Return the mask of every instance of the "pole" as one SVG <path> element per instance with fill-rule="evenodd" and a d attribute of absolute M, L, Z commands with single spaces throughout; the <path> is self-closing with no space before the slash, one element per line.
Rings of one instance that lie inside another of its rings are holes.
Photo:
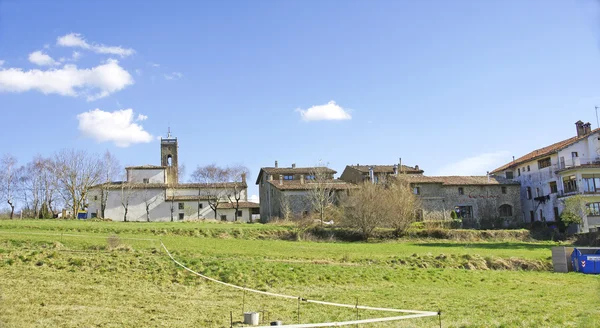
<path fill-rule="evenodd" d="M 230 328 L 233 328 L 233 318 L 232 311 L 230 311 Z"/>
<path fill-rule="evenodd" d="M 595 107 L 597 122 L 597 128 L 600 128 L 600 125 L 598 117 L 598 108 L 600 107 L 596 106 Z"/>
<path fill-rule="evenodd" d="M 300 324 L 300 299 L 302 298 L 298 297 L 297 304 L 297 323 Z"/>
<path fill-rule="evenodd" d="M 359 315 L 358 302 L 358 298 L 356 298 L 356 319 L 359 320 Z M 357 322 L 356 328 L 357 327 L 359 326 Z"/>
<path fill-rule="evenodd" d="M 442 328 L 441 314 L 441 310 L 438 311 L 439 324 L 440 328 Z"/>

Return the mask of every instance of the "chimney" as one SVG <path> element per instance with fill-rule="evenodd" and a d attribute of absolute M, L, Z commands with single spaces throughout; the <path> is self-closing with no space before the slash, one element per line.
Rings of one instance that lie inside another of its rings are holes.
<path fill-rule="evenodd" d="M 398 164 L 395 164 L 393 167 L 393 173 L 394 175 L 398 175 Z"/>
<path fill-rule="evenodd" d="M 242 183 L 246 183 L 246 173 L 242 173 L 241 176 Z"/>
<path fill-rule="evenodd" d="M 292 169 L 295 169 L 296 168 L 296 164 L 294 162 L 292 165 Z"/>
<path fill-rule="evenodd" d="M 486 173 L 488 183 L 490 183 L 490 175 L 488 170 Z"/>
<path fill-rule="evenodd" d="M 268 176 L 268 181 L 272 181 L 273 180 L 273 176 L 274 175 L 270 174 Z"/>
<path fill-rule="evenodd" d="M 402 173 L 403 170 L 402 165 L 402 160 L 403 159 L 399 158 L 399 162 L 398 167 L 400 172 Z"/>
<path fill-rule="evenodd" d="M 283 176 L 281 173 L 279 176 L 279 185 L 282 185 L 283 183 Z"/>
<path fill-rule="evenodd" d="M 300 177 L 300 184 L 304 184 L 305 183 L 305 179 L 304 174 L 301 174 Z"/>
<path fill-rule="evenodd" d="M 418 171 L 419 171 L 419 166 L 417 165 L 415 165 L 415 170 Z"/>
<path fill-rule="evenodd" d="M 577 137 L 579 137 L 585 135 L 585 131 L 584 124 L 581 120 L 579 120 L 574 124 L 576 125 Z"/>
<path fill-rule="evenodd" d="M 587 134 L 591 133 L 591 125 L 588 121 L 587 123 L 583 125 L 584 129 L 584 132 L 587 136 Z"/>
<path fill-rule="evenodd" d="M 369 167 L 369 176 L 371 183 L 375 183 L 374 170 L 373 166 Z"/>
<path fill-rule="evenodd" d="M 278 162 L 276 159 L 275 164 L 275 168 L 278 168 Z"/>

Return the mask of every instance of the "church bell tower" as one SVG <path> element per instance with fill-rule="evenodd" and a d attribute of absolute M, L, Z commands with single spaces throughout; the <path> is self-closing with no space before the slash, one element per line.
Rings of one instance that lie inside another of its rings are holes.
<path fill-rule="evenodd" d="M 177 138 L 172 137 L 171 132 L 169 127 L 168 131 L 167 138 L 161 138 L 161 165 L 166 168 L 167 180 L 167 184 L 178 184 L 178 143 Z"/>

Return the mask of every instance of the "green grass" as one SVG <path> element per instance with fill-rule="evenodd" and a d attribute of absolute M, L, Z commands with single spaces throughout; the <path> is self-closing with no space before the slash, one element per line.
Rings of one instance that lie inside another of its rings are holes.
<path fill-rule="evenodd" d="M 155 223 L 131 224 L 103 222 L 41 221 L 0 221 L 0 327 L 70 327 L 77 326 L 128 327 L 152 326 L 187 327 L 229 327 L 229 313 L 233 310 L 235 322 L 241 320 L 243 310 L 267 310 L 271 320 L 280 319 L 287 323 L 296 323 L 296 302 L 247 293 L 243 304 L 243 292 L 205 281 L 175 266 L 160 248 L 158 241 L 132 240 L 126 238 L 161 239 L 178 259 L 197 271 L 218 279 L 247 287 L 322 300 L 378 306 L 435 311 L 441 308 L 443 327 L 536 327 L 579 326 L 596 327 L 600 325 L 600 277 L 573 273 L 557 274 L 548 271 L 551 243 L 467 243 L 412 241 L 377 243 L 320 243 L 233 238 L 233 231 L 240 229 L 247 231 L 289 229 L 280 226 L 194 223 Z M 302 303 L 300 314 L 302 322 L 338 321 L 356 318 L 356 311 Z M 154 233 L 147 230 L 192 229 L 199 228 L 227 232 L 219 238 Z M 368 327 L 431 327 L 437 325 L 437 318 L 423 318 L 405 322 L 374 325 Z M 530 271 L 508 266 L 509 270 L 487 270 L 497 264 L 511 261 L 527 263 Z M 115 249 L 108 249 L 107 232 L 117 232 L 123 245 Z M 360 318 L 379 316 L 383 313 L 359 311 Z M 75 233 L 89 236 L 85 238 L 68 236 Z"/>

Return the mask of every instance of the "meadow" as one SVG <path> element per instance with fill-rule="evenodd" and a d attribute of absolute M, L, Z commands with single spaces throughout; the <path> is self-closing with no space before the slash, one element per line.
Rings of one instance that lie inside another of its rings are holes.
<path fill-rule="evenodd" d="M 183 223 L 134 223 L 34 220 L 0 221 L 0 327 L 68 327 L 81 326 L 114 327 L 166 326 L 171 327 L 230 327 L 230 313 L 239 327 L 243 311 L 261 311 L 264 317 L 290 324 L 300 319 L 302 323 L 348 320 L 381 316 L 381 313 L 301 303 L 299 314 L 296 301 L 242 292 L 201 279 L 176 266 L 160 247 L 159 239 L 168 247 L 174 257 L 200 273 L 241 286 L 313 299 L 363 305 L 433 311 L 442 310 L 442 327 L 600 327 L 600 277 L 574 273 L 562 274 L 551 272 L 550 249 L 556 242 L 493 241 L 461 242 L 423 239 L 365 243 L 290 241 L 267 238 L 294 228 L 286 226 L 253 224 Z M 432 317 L 382 324 L 364 325 L 370 327 L 439 327 L 438 317 Z"/>

